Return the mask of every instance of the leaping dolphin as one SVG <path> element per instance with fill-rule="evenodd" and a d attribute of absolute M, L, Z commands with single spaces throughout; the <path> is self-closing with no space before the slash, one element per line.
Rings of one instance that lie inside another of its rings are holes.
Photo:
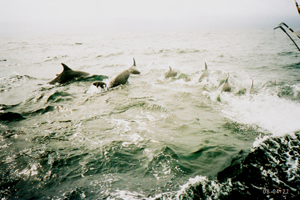
<path fill-rule="evenodd" d="M 230 92 L 231 91 L 231 87 L 229 83 L 228 84 L 229 75 L 228 73 L 228 76 L 225 81 L 225 83 L 224 83 L 221 91 L 224 92 L 222 91 L 226 92 Z"/>
<path fill-rule="evenodd" d="M 63 67 L 63 71 L 59 74 L 58 74 L 56 78 L 49 82 L 49 84 L 53 84 L 57 83 L 61 84 L 66 83 L 79 77 L 88 76 L 89 74 L 90 73 L 79 71 L 75 71 L 73 70 L 63 63 L 61 63 Z"/>
<path fill-rule="evenodd" d="M 174 77 L 176 76 L 178 72 L 172 70 L 172 69 L 169 65 L 169 71 L 165 74 L 165 78 Z"/>
<path fill-rule="evenodd" d="M 203 72 L 200 76 L 198 81 L 201 82 L 203 78 L 210 76 L 209 75 L 209 70 L 208 72 L 206 61 L 205 63 L 205 68 Z"/>

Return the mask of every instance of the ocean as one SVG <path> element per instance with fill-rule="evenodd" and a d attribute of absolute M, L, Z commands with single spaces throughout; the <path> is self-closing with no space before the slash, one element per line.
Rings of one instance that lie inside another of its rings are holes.
<path fill-rule="evenodd" d="M 84 34 L 8 36 L 0 39 L 0 199 L 147 199 L 151 200 L 182 199 L 300 199 L 300 166 L 300 56 L 295 46 L 281 30 L 257 29 L 203 31 L 102 33 Z M 133 57 L 141 74 L 130 76 L 127 84 L 105 91 L 92 85 L 96 81 L 109 82 L 119 73 L 133 65 Z M 60 85 L 47 84 L 63 71 L 61 62 L 73 69 L 87 72 L 91 75 Z M 230 92 L 222 92 L 222 87 L 227 77 L 231 88 Z M 199 80 L 206 62 L 210 76 Z M 178 74 L 174 77 L 164 78 L 170 66 Z"/>

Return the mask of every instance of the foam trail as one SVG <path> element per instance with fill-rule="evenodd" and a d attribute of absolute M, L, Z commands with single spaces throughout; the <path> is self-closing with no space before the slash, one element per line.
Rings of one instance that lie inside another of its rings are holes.
<path fill-rule="evenodd" d="M 299 103 L 280 98 L 279 97 L 266 94 L 260 94 L 252 96 L 247 96 L 237 97 L 239 96 L 231 97 L 227 99 L 228 105 L 225 106 L 223 111 L 231 120 L 246 124 L 255 124 L 266 130 L 270 132 L 275 136 L 281 136 L 287 133 L 291 133 L 300 130 L 300 125 L 299 121 L 300 117 L 300 107 Z M 222 100 L 227 96 L 222 96 Z"/>

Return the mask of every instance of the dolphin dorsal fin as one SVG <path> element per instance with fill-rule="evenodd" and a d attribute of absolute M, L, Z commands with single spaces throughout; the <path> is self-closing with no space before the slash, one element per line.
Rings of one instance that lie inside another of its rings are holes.
<path fill-rule="evenodd" d="M 67 71 L 72 70 L 72 69 L 68 67 L 68 66 L 63 63 L 61 63 L 64 69 L 63 71 Z"/>
<path fill-rule="evenodd" d="M 207 70 L 207 65 L 205 61 L 205 70 Z"/>
<path fill-rule="evenodd" d="M 172 69 L 169 65 L 169 71 L 172 71 Z"/>
<path fill-rule="evenodd" d="M 228 75 L 227 79 L 226 77 L 225 83 L 228 83 L 229 76 L 229 72 Z"/>
<path fill-rule="evenodd" d="M 134 57 L 133 60 L 133 66 L 136 66 L 136 63 Z"/>
<path fill-rule="evenodd" d="M 249 93 L 251 94 L 253 92 L 253 88 L 254 80 L 252 78 L 252 81 Z"/>

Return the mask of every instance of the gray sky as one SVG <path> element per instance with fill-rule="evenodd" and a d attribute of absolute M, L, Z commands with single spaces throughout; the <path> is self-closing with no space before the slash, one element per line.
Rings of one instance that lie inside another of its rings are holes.
<path fill-rule="evenodd" d="M 245 28 L 266 28 L 271 29 L 278 25 L 282 21 L 294 28 L 298 28 L 300 24 L 300 18 L 298 14 L 293 0 L 0 0 L 0 35 L 18 35 L 36 33 L 78 33 L 101 32 L 124 31 L 154 31 L 177 30 L 195 30 Z"/>

